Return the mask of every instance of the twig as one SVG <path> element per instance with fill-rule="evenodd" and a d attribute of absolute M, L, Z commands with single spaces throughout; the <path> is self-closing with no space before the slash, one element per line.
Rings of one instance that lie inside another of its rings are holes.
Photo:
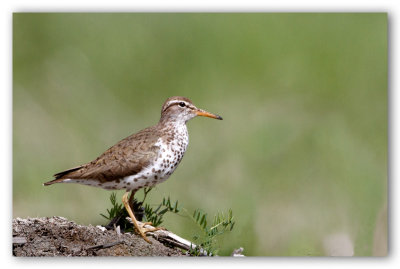
<path fill-rule="evenodd" d="M 196 245 L 192 242 L 181 237 L 169 231 L 165 230 L 159 230 L 152 232 L 148 232 L 148 234 L 153 236 L 153 237 L 159 241 L 165 241 L 174 246 L 182 249 L 188 251 L 192 249 L 196 248 Z M 207 251 L 203 250 L 201 247 L 199 251 L 201 256 L 208 256 Z M 150 225 L 146 225 L 143 227 L 154 228 L 156 228 Z M 128 216 L 126 219 L 132 223 L 131 219 Z M 141 224 L 139 221 L 137 223 Z"/>
<path fill-rule="evenodd" d="M 101 249 L 109 248 L 110 247 L 123 243 L 123 241 L 117 241 L 115 242 L 109 243 L 96 245 L 91 247 L 86 248 L 86 250 Z"/>

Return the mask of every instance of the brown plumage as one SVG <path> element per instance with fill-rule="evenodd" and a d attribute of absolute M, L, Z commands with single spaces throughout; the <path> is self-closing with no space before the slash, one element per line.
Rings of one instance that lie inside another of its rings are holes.
<path fill-rule="evenodd" d="M 61 182 L 65 179 L 95 179 L 102 182 L 117 180 L 127 176 L 134 175 L 141 171 L 144 167 L 148 166 L 156 157 L 160 148 L 154 145 L 159 137 L 162 135 L 156 125 L 151 127 L 147 128 L 122 140 L 107 150 L 96 159 L 86 164 L 58 173 L 54 175 L 55 179 L 51 181 L 44 183 L 44 185 L 50 185 L 56 183 Z"/>
<path fill-rule="evenodd" d="M 129 203 L 138 189 L 155 185 L 164 181 L 172 174 L 182 159 L 187 147 L 189 141 L 186 122 L 197 116 L 203 116 L 223 120 L 220 116 L 205 111 L 196 107 L 188 98 L 176 96 L 167 99 L 164 103 L 162 107 L 160 120 L 157 125 L 147 128 L 120 141 L 91 162 L 58 173 L 53 176 L 56 178 L 43 184 L 46 186 L 56 183 L 76 183 L 109 189 L 126 189 L 127 191 L 123 197 L 123 202 L 134 224 L 136 229 L 147 242 L 150 242 L 145 235 L 149 230 L 142 225 L 138 224 L 131 209 Z M 128 202 L 127 194 L 132 191 L 131 197 Z"/>

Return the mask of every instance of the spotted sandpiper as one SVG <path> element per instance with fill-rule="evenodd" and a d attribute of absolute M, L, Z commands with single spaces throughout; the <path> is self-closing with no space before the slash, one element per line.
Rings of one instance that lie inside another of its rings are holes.
<path fill-rule="evenodd" d="M 91 162 L 64 171 L 54 175 L 55 179 L 51 181 L 44 183 L 45 186 L 57 183 L 75 183 L 98 187 L 109 190 L 116 190 L 125 189 L 126 191 L 122 198 L 123 203 L 137 231 L 146 241 L 150 243 L 145 233 L 153 231 L 143 225 L 139 225 L 130 206 L 136 191 L 144 187 L 149 187 L 165 181 L 174 171 L 180 162 L 187 148 L 189 141 L 186 122 L 197 116 L 203 116 L 221 120 L 221 117 L 198 108 L 187 98 L 178 96 L 167 98 L 162 107 L 160 120 L 157 125 L 144 129 L 120 141 Z M 127 198 L 131 191 L 131 197 Z"/>

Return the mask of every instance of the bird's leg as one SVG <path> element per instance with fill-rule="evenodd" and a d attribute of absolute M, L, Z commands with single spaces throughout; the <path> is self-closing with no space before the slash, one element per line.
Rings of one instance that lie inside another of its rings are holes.
<path fill-rule="evenodd" d="M 135 228 L 141 236 L 146 242 L 151 243 L 151 241 L 146 237 L 145 232 L 147 232 L 143 225 L 140 227 L 138 223 L 130 206 L 130 201 L 134 194 L 132 191 L 132 194 L 129 200 L 128 198 L 129 192 L 127 192 L 123 195 L 122 200 L 122 201 L 131 219 L 133 224 L 134 224 Z"/>
<path fill-rule="evenodd" d="M 147 225 L 153 225 L 152 222 L 141 222 L 142 225 L 139 224 L 140 227 L 141 226 L 142 230 L 144 233 L 149 232 L 153 232 L 159 230 L 165 230 L 165 228 L 161 227 L 154 227 L 150 228 L 150 227 L 145 228 L 144 226 Z M 128 201 L 131 208 L 132 208 L 133 204 L 134 196 L 135 195 L 135 191 L 132 191 Z"/>
<path fill-rule="evenodd" d="M 113 230 L 114 228 L 114 226 L 118 226 L 118 225 L 122 226 L 122 225 L 125 220 L 123 219 L 122 219 L 125 214 L 125 211 L 124 213 L 122 209 L 105 227 L 108 230 Z M 131 192 L 131 195 L 129 199 L 129 204 L 131 208 L 134 208 L 133 200 L 136 191 L 135 190 Z"/>
<path fill-rule="evenodd" d="M 136 192 L 134 189 L 131 193 L 131 194 L 129 198 L 129 204 L 132 208 L 133 204 L 134 196 Z"/>

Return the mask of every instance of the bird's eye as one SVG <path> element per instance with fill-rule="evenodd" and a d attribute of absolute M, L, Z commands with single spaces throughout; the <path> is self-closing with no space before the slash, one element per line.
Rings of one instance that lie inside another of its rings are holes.
<path fill-rule="evenodd" d="M 179 105 L 181 107 L 185 107 L 185 103 L 184 102 L 180 102 Z"/>

